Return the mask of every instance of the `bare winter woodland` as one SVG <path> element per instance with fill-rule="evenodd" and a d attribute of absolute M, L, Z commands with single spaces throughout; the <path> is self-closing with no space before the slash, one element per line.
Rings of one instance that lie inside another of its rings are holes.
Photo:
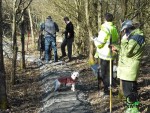
<path fill-rule="evenodd" d="M 141 96 L 141 104 L 140 109 L 141 113 L 150 113 L 150 62 L 150 53 L 149 49 L 150 45 L 150 32 L 149 34 L 150 26 L 150 0 L 0 0 L 0 112 L 13 113 L 85 113 L 105 113 L 109 112 L 109 100 L 105 100 L 98 96 L 96 77 L 94 76 L 89 66 L 95 62 L 94 56 L 95 50 L 91 37 L 97 36 L 100 26 L 104 21 L 103 15 L 107 12 L 114 14 L 114 24 L 116 25 L 121 38 L 120 28 L 122 20 L 130 19 L 139 23 L 140 23 L 140 27 L 144 33 L 146 41 L 146 45 L 141 65 L 140 74 L 138 81 L 139 85 L 139 89 L 138 90 Z M 58 24 L 60 30 L 57 34 L 57 40 L 58 54 L 60 57 L 60 44 L 63 38 L 62 33 L 65 28 L 65 24 L 63 20 L 63 16 L 68 16 L 74 25 L 75 31 L 75 38 L 73 46 L 73 54 L 74 58 L 72 62 L 68 63 L 63 62 L 57 65 L 53 64 L 45 65 L 40 61 L 39 62 L 40 53 L 37 49 L 37 44 L 39 36 L 39 28 L 41 23 L 45 21 L 46 17 L 50 15 L 54 21 Z M 56 78 L 63 75 L 69 75 L 74 70 L 79 70 L 81 76 L 75 93 L 70 92 L 70 90 L 66 89 L 53 96 L 48 92 L 52 82 Z M 124 98 L 118 97 L 119 83 L 113 91 L 113 113 L 122 113 L 124 110 Z"/>

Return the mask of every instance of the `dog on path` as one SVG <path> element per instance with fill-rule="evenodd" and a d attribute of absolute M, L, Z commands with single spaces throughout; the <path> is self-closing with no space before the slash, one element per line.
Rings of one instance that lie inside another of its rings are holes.
<path fill-rule="evenodd" d="M 71 89 L 73 91 L 75 91 L 75 85 L 77 80 L 79 76 L 79 72 L 75 72 L 71 73 L 71 76 L 67 76 L 58 78 L 54 81 L 54 88 L 53 86 L 52 91 L 54 91 L 54 92 L 58 90 L 59 89 L 61 85 L 70 86 L 71 85 L 72 86 Z"/>

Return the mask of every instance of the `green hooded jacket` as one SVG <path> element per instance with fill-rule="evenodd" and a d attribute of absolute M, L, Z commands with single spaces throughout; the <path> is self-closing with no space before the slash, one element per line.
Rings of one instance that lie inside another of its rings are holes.
<path fill-rule="evenodd" d="M 145 41 L 142 31 L 138 30 L 140 29 L 136 29 L 132 31 L 129 36 L 128 39 L 122 39 L 121 42 L 121 47 L 119 51 L 119 59 L 117 73 L 117 77 L 121 79 L 122 80 L 132 81 L 136 81 L 138 77 L 139 67 L 140 67 L 140 63 L 144 49 L 145 43 Z"/>

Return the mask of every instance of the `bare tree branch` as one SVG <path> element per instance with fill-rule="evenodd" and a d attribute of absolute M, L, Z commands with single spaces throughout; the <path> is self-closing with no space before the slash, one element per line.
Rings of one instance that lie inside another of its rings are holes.
<path fill-rule="evenodd" d="M 25 10 L 29 7 L 33 0 L 30 0 L 26 7 L 25 7 L 21 10 L 21 14 L 18 20 L 17 21 L 17 25 L 19 23 L 21 19 L 24 14 Z M 24 3 L 25 3 L 25 2 L 24 1 Z"/>

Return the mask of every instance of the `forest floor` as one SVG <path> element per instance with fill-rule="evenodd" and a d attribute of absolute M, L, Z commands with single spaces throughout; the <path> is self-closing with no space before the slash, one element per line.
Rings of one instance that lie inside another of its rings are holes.
<path fill-rule="evenodd" d="M 50 64 L 43 64 L 39 63 L 39 52 L 34 52 L 29 53 L 37 60 L 31 61 L 26 64 L 26 69 L 22 70 L 20 67 L 20 63 L 18 60 L 18 66 L 16 76 L 16 83 L 12 86 L 10 82 L 11 70 L 11 63 L 9 59 L 5 60 L 5 64 L 7 84 L 7 92 L 9 105 L 10 109 L 4 112 L 9 113 L 109 113 L 109 98 L 104 98 L 100 96 L 103 90 L 103 85 L 98 93 L 97 86 L 97 80 L 92 71 L 89 65 L 88 65 L 86 57 L 82 56 L 78 57 L 74 56 L 74 60 L 68 63 L 63 62 L 55 65 L 54 63 Z M 141 113 L 150 113 L 150 59 L 147 57 L 145 57 L 142 62 L 143 62 L 141 66 L 139 79 L 138 80 L 138 84 L 139 88 L 138 91 L 140 95 L 140 109 Z M 64 87 L 55 94 L 52 95 L 50 91 L 53 82 L 56 78 L 61 76 L 66 75 L 70 76 L 70 73 L 74 71 L 80 71 L 80 75 L 78 83 L 77 82 L 76 87 L 77 91 L 73 92 L 68 88 Z M 117 87 L 113 88 L 112 109 L 113 113 L 122 113 L 125 109 L 124 99 L 119 98 L 118 95 L 119 83 Z"/>

